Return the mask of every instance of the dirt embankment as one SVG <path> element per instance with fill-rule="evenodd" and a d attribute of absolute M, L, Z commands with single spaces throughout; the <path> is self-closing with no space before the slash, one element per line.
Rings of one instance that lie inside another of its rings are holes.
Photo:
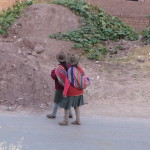
<path fill-rule="evenodd" d="M 73 43 L 69 42 L 59 41 L 48 38 L 49 34 L 66 31 L 80 27 L 80 19 L 68 9 L 61 6 L 46 4 L 34 4 L 26 9 L 20 18 L 11 28 L 9 32 L 9 36 L 6 38 L 0 38 L 0 102 L 1 106 L 15 106 L 14 109 L 20 108 L 24 106 L 38 109 L 40 108 L 44 110 L 49 109 L 53 101 L 54 83 L 50 76 L 50 71 L 56 66 L 57 62 L 55 58 L 56 54 L 61 50 L 70 51 Z M 135 61 L 132 65 L 128 63 L 123 63 L 119 57 L 128 58 L 131 49 L 134 48 L 140 49 L 140 45 L 139 41 L 129 42 L 123 40 L 118 43 L 106 43 L 111 50 L 119 44 L 123 49 L 112 58 L 111 62 L 109 58 L 104 61 L 91 61 L 82 56 L 81 64 L 84 68 L 86 73 L 91 79 L 91 85 L 85 92 L 85 99 L 88 104 L 82 107 L 82 112 L 91 115 L 116 116 L 139 117 L 148 118 L 150 111 L 149 105 L 150 93 L 150 75 L 149 71 L 144 71 L 137 68 L 138 64 L 143 62 L 139 62 Z M 150 60 L 147 55 L 146 63 Z"/>
<path fill-rule="evenodd" d="M 80 26 L 79 18 L 73 14 L 70 10 L 61 6 L 52 5 L 46 4 L 34 4 L 26 9 L 20 18 L 10 29 L 8 38 L 0 38 L 0 94 L 0 101 L 1 105 L 18 105 L 39 107 L 42 103 L 42 107 L 46 107 L 47 102 L 52 102 L 53 97 L 54 85 L 52 80 L 50 77 L 50 71 L 56 66 L 57 62 L 55 58 L 56 54 L 60 51 L 63 50 L 67 51 L 71 48 L 72 44 L 68 42 L 58 41 L 48 38 L 49 34 L 58 32 L 71 30 Z"/>

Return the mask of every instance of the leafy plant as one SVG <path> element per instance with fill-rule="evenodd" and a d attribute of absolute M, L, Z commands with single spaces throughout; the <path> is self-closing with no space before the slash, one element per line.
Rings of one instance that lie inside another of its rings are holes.
<path fill-rule="evenodd" d="M 123 47 L 120 45 L 116 46 L 115 49 L 116 51 L 121 50 L 123 50 Z"/>
<path fill-rule="evenodd" d="M 16 5 L 15 5 L 11 8 L 7 8 L 9 9 L 5 11 L 4 9 L 0 15 L 0 34 L 6 34 L 8 29 L 9 29 L 10 26 L 14 23 L 16 19 L 18 19 L 21 13 L 27 6 L 32 4 L 32 1 L 25 1 L 21 3 L 17 0 L 16 1 Z"/>
<path fill-rule="evenodd" d="M 150 44 L 150 28 L 146 28 L 148 29 L 143 30 L 142 35 L 143 35 L 143 39 L 145 44 Z"/>
<path fill-rule="evenodd" d="M 88 58 L 94 60 L 98 60 L 103 57 L 103 56 L 107 54 L 108 50 L 105 48 L 96 48 L 98 49 L 91 48 L 93 49 L 88 49 L 89 53 L 88 51 Z"/>
<path fill-rule="evenodd" d="M 148 25 L 149 27 L 150 25 L 150 15 L 149 15 L 145 17 L 149 20 Z"/>
<path fill-rule="evenodd" d="M 90 59 L 97 59 L 102 52 L 100 51 L 98 46 L 96 45 L 99 43 L 103 41 L 110 40 L 127 39 L 125 40 L 137 40 L 138 38 L 138 33 L 132 28 L 126 25 L 122 22 L 116 17 L 113 17 L 109 15 L 100 8 L 97 6 L 92 5 L 84 1 L 80 0 L 55 0 L 51 3 L 62 5 L 71 9 L 73 12 L 81 17 L 82 25 L 82 27 L 75 30 L 70 31 L 66 33 L 59 33 L 61 32 L 51 35 L 50 34 L 50 38 L 53 38 L 61 40 L 70 41 L 68 40 L 75 42 L 74 48 L 83 48 L 86 52 L 88 48 L 89 49 L 95 49 L 91 51 L 92 57 L 90 55 Z"/>

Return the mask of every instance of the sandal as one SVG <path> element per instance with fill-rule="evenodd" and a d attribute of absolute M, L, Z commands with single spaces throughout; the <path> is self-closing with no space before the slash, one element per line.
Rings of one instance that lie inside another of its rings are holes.
<path fill-rule="evenodd" d="M 63 121 L 58 123 L 60 124 L 58 125 L 67 126 L 68 125 L 68 121 Z"/>
<path fill-rule="evenodd" d="M 57 117 L 52 115 L 53 114 L 48 114 L 47 117 L 53 119 Z"/>
<path fill-rule="evenodd" d="M 69 115 L 69 118 L 73 118 L 73 115 Z"/>
<path fill-rule="evenodd" d="M 82 124 L 78 121 L 75 121 L 70 124 L 76 125 L 80 125 Z"/>
<path fill-rule="evenodd" d="M 73 115 L 69 115 L 69 118 L 73 118 Z M 65 119 L 65 116 L 64 117 Z"/>

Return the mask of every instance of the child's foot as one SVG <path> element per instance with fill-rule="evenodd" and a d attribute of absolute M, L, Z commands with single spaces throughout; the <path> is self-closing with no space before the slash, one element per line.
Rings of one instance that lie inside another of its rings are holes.
<path fill-rule="evenodd" d="M 52 115 L 53 114 L 48 114 L 47 117 L 51 119 L 53 119 L 57 117 Z"/>
<path fill-rule="evenodd" d="M 81 125 L 81 123 L 79 121 L 75 121 L 71 123 L 74 125 Z"/>
<path fill-rule="evenodd" d="M 68 121 L 61 121 L 63 122 L 59 122 L 59 125 L 67 126 L 68 125 Z"/>
<path fill-rule="evenodd" d="M 69 118 L 73 118 L 73 115 L 69 115 Z M 65 116 L 64 117 L 65 119 Z"/>

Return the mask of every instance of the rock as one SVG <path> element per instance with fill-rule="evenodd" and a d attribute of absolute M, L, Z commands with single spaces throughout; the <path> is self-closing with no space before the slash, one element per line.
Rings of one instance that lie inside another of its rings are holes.
<path fill-rule="evenodd" d="M 141 47 L 137 45 L 133 45 L 134 48 L 139 48 Z"/>
<path fill-rule="evenodd" d="M 117 54 L 118 53 L 117 49 L 111 49 L 109 53 L 110 55 Z"/>
<path fill-rule="evenodd" d="M 42 103 L 40 106 L 41 109 L 44 109 L 48 106 L 44 103 Z"/>
<path fill-rule="evenodd" d="M 122 45 L 124 45 L 128 42 L 125 40 L 121 40 L 120 43 Z"/>
<path fill-rule="evenodd" d="M 32 51 L 30 50 L 28 50 L 26 51 L 28 55 L 31 55 L 32 53 Z"/>
<path fill-rule="evenodd" d="M 18 105 L 13 105 L 12 107 L 8 107 L 7 110 L 8 111 L 15 111 L 18 107 Z"/>
<path fill-rule="evenodd" d="M 36 44 L 34 48 L 35 52 L 38 54 L 43 53 L 45 50 L 42 45 L 38 44 Z"/>
<path fill-rule="evenodd" d="M 22 25 L 23 24 L 19 23 L 15 25 L 18 27 L 22 27 Z"/>
<path fill-rule="evenodd" d="M 18 53 L 21 54 L 23 52 L 19 49 L 18 48 Z"/>
<path fill-rule="evenodd" d="M 35 61 L 36 63 L 36 57 L 35 57 L 31 55 L 29 55 L 28 58 L 30 61 L 34 63 Z"/>
<path fill-rule="evenodd" d="M 2 35 L 3 38 L 7 38 L 9 35 L 10 34 L 6 33 Z"/>
<path fill-rule="evenodd" d="M 32 49 L 34 49 L 35 44 L 34 41 L 29 40 L 31 39 L 25 38 L 24 37 L 23 42 L 25 45 L 26 46 Z"/>
<path fill-rule="evenodd" d="M 15 34 L 18 34 L 18 31 L 16 30 L 15 29 L 13 33 Z"/>
<path fill-rule="evenodd" d="M 39 55 L 34 51 L 33 50 L 32 54 L 35 58 L 36 57 Z"/>
<path fill-rule="evenodd" d="M 9 107 L 8 106 L 7 111 L 9 111 L 13 108 L 11 107 Z"/>
<path fill-rule="evenodd" d="M 47 104 L 45 105 L 49 107 L 50 105 L 51 107 L 51 103 L 49 102 L 44 103 Z"/>
<path fill-rule="evenodd" d="M 143 56 L 138 56 L 137 59 L 138 62 L 145 62 L 145 57 Z"/>
<path fill-rule="evenodd" d="M 22 98 L 18 98 L 16 101 L 17 104 L 22 105 L 22 104 L 24 100 L 24 98 L 20 97 Z"/>

